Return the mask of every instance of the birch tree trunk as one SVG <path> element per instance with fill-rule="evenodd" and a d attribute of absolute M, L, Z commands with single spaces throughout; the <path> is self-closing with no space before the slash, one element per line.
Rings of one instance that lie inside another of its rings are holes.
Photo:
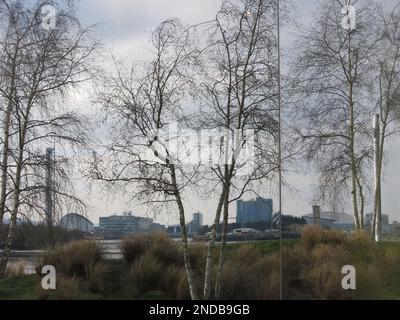
<path fill-rule="evenodd" d="M 364 216 L 365 204 L 365 200 L 363 188 L 362 184 L 358 176 L 357 177 L 357 183 L 359 192 L 360 202 L 360 215 L 359 213 L 360 220 L 360 224 L 362 227 L 363 230 L 364 228 Z"/>
<path fill-rule="evenodd" d="M 10 91 L 6 101 L 8 101 L 7 106 L 5 117 L 3 123 L 3 139 L 2 162 L 1 161 L 2 168 L 1 179 L 0 202 L 0 226 L 2 226 L 4 218 L 5 210 L 5 206 L 7 194 L 7 179 L 8 169 L 9 147 L 10 123 L 11 119 L 11 115 L 14 104 L 14 98 L 16 90 L 15 86 L 16 70 L 16 61 L 18 54 L 19 41 L 18 40 L 16 46 L 12 60 L 11 66 L 11 70 L 12 75 L 10 81 Z"/>
<path fill-rule="evenodd" d="M 192 300 L 199 300 L 198 290 L 190 260 L 190 252 L 189 248 L 187 230 L 186 225 L 184 208 L 181 197 L 180 192 L 178 188 L 175 167 L 175 165 L 171 164 L 170 167 L 172 184 L 174 189 L 175 197 L 178 206 L 180 221 L 182 240 L 182 244 L 184 259 L 185 270 L 186 270 L 188 282 L 190 293 Z"/>
<path fill-rule="evenodd" d="M 348 66 L 347 75 L 349 87 L 349 110 L 350 116 L 349 123 L 350 153 L 351 179 L 351 187 L 352 201 L 353 211 L 355 222 L 355 226 L 356 230 L 362 230 L 362 225 L 360 224 L 360 220 L 358 206 L 358 200 L 357 193 L 358 187 L 357 183 L 358 171 L 358 167 L 356 162 L 355 145 L 355 130 L 354 107 L 354 103 L 353 99 L 354 91 L 353 74 L 352 76 L 353 69 L 351 47 L 351 30 L 348 33 Z"/>
<path fill-rule="evenodd" d="M 382 224 L 381 221 L 381 170 L 382 162 L 380 142 L 380 116 L 375 114 L 374 121 L 374 153 L 375 153 L 374 157 L 375 163 L 374 165 L 375 169 L 375 186 L 374 213 L 374 217 L 373 232 L 374 240 L 377 242 L 381 241 Z"/>
<path fill-rule="evenodd" d="M 3 124 L 4 125 L 3 130 L 3 141 L 4 141 L 2 153 L 2 169 L 1 180 L 0 203 L 0 226 L 2 226 L 4 218 L 7 189 L 7 177 L 8 167 L 9 145 L 9 134 L 11 114 L 12 109 L 13 105 L 12 101 L 9 101 L 7 108 L 6 115 Z"/>
<path fill-rule="evenodd" d="M 0 263 L 0 278 L 4 277 L 9 258 L 11 251 L 17 220 L 19 205 L 21 176 L 23 164 L 24 154 L 24 144 L 26 128 L 26 121 L 25 123 L 25 128 L 24 128 L 20 138 L 20 145 L 18 159 L 16 165 L 16 172 L 14 192 L 13 201 L 13 206 L 11 214 L 11 221 L 6 240 L 2 257 Z"/>
<path fill-rule="evenodd" d="M 215 299 L 220 299 L 221 291 L 223 283 L 225 256 L 226 239 L 227 235 L 228 228 L 229 208 L 230 181 L 227 181 L 227 185 L 225 187 L 226 191 L 224 197 L 224 208 L 222 237 L 220 247 L 219 261 L 218 265 L 216 281 L 215 288 Z"/>
<path fill-rule="evenodd" d="M 216 211 L 214 223 L 211 230 L 210 238 L 208 244 L 206 262 L 205 275 L 204 286 L 203 299 L 206 300 L 210 299 L 211 293 L 211 282 L 212 278 L 213 260 L 213 252 L 215 245 L 216 238 L 217 232 L 217 228 L 219 225 L 221 216 L 222 208 L 225 197 L 223 191 L 220 196 Z"/>

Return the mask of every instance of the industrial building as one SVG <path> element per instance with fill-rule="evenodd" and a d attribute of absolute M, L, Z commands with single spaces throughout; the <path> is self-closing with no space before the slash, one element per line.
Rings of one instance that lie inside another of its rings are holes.
<path fill-rule="evenodd" d="M 273 199 L 266 199 L 258 197 L 254 200 L 247 201 L 241 200 L 236 201 L 237 207 L 237 211 L 236 222 L 243 226 L 247 223 L 254 222 L 271 222 L 273 213 Z"/>
<path fill-rule="evenodd" d="M 335 229 L 345 231 L 352 231 L 354 228 L 354 218 L 350 215 L 346 213 L 342 213 L 333 211 L 321 211 L 320 206 L 313 206 L 313 213 L 307 214 L 303 216 L 304 220 L 309 224 L 319 225 L 327 227 L 330 229 Z"/>

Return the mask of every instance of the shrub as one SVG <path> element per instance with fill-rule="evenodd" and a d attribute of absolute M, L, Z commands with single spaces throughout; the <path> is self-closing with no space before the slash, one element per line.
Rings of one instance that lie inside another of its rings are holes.
<path fill-rule="evenodd" d="M 148 237 L 144 236 L 133 236 L 135 237 L 124 238 L 121 244 L 121 250 L 125 261 L 129 264 L 133 262 L 137 259 L 147 251 L 150 245 L 150 242 Z"/>
<path fill-rule="evenodd" d="M 231 252 L 227 257 L 224 267 L 224 277 L 221 295 L 221 298 L 238 300 L 245 299 L 254 299 L 258 300 L 275 299 L 279 299 L 280 277 L 280 260 L 279 255 L 275 254 L 267 256 L 262 254 L 258 249 L 253 246 L 246 245 L 241 247 L 236 251 Z"/>
<path fill-rule="evenodd" d="M 154 233 L 150 235 L 142 235 L 125 238 L 121 244 L 121 248 L 125 261 L 130 264 L 132 263 L 146 253 L 150 252 L 162 262 L 168 264 L 183 265 L 183 256 L 178 243 L 176 243 L 164 233 Z"/>
<path fill-rule="evenodd" d="M 344 244 L 346 240 L 346 236 L 343 232 L 335 230 L 336 231 L 328 231 L 323 229 L 319 226 L 308 226 L 304 228 L 302 233 L 301 242 L 305 248 L 305 249 L 309 250 L 320 244 L 325 244 L 332 245 L 336 246 Z"/>
<path fill-rule="evenodd" d="M 40 265 L 37 267 L 37 271 L 40 271 L 43 265 L 52 265 L 56 268 L 57 274 L 60 274 L 68 278 L 80 279 L 88 281 L 88 286 L 90 291 L 97 292 L 100 290 L 102 282 L 107 270 L 102 257 L 103 250 L 99 243 L 94 241 L 76 241 L 63 246 L 58 246 L 53 250 L 43 254 Z"/>
<path fill-rule="evenodd" d="M 149 253 L 146 253 L 139 258 L 135 260 L 130 269 L 130 276 L 132 280 L 139 289 L 144 291 L 151 290 L 159 290 L 162 286 L 162 282 L 165 275 L 165 268 L 156 257 Z"/>
<path fill-rule="evenodd" d="M 207 253 L 207 247 L 202 244 L 196 245 L 198 244 L 192 244 L 189 251 L 190 255 L 190 260 L 193 268 L 199 272 L 203 272 L 204 271 Z M 183 260 L 183 252 L 182 255 L 181 253 Z"/>
<path fill-rule="evenodd" d="M 7 277 L 11 278 L 16 277 L 20 277 L 25 275 L 25 263 L 23 262 L 19 262 L 15 264 L 8 264 L 6 268 L 4 276 Z"/>
<path fill-rule="evenodd" d="M 43 255 L 41 261 L 41 265 L 52 265 L 56 268 L 57 272 L 60 272 L 66 276 L 71 277 L 79 277 L 87 279 L 89 278 L 89 274 L 94 265 L 103 261 L 102 254 L 102 249 L 98 242 L 92 241 L 77 241 L 63 246 L 59 246 Z"/>
<path fill-rule="evenodd" d="M 173 265 L 184 266 L 183 253 L 180 249 L 179 243 L 175 242 L 164 233 L 154 233 L 149 236 L 150 245 L 149 248 L 149 252 L 155 257 L 162 263 L 168 266 Z"/>
<path fill-rule="evenodd" d="M 56 296 L 57 300 L 71 300 L 78 299 L 79 291 L 79 281 L 75 278 L 63 277 L 59 277 L 57 281 Z"/>
<path fill-rule="evenodd" d="M 183 252 L 178 242 L 175 242 L 164 233 L 156 233 L 146 236 L 136 236 L 124 239 L 122 243 L 121 247 L 125 261 L 130 265 L 130 277 L 135 284 L 139 289 L 144 291 L 153 290 L 163 290 L 170 298 L 183 299 L 190 298 L 190 295 L 184 265 Z M 206 254 L 206 247 L 194 245 L 190 247 L 190 258 L 195 282 L 200 285 L 203 281 L 203 272 Z"/>
<path fill-rule="evenodd" d="M 372 240 L 371 235 L 365 232 L 359 231 L 353 234 L 344 244 L 344 248 L 350 252 L 352 256 L 353 262 L 361 261 L 365 261 L 367 260 L 373 262 L 375 259 L 376 247 L 376 243 Z"/>
<path fill-rule="evenodd" d="M 91 292 L 100 292 L 102 289 L 102 283 L 104 278 L 108 271 L 108 269 L 106 265 L 102 263 L 98 263 L 91 265 L 89 269 L 88 280 L 88 287 Z"/>
<path fill-rule="evenodd" d="M 324 244 L 320 244 L 313 249 L 311 253 L 311 265 L 306 280 L 312 297 L 319 300 L 326 299 L 343 299 L 348 297 L 348 291 L 344 291 L 341 285 L 343 275 L 341 273 L 342 267 L 348 263 L 348 255 L 342 247 Z"/>
<path fill-rule="evenodd" d="M 397 248 L 384 244 L 377 244 L 371 240 L 371 235 L 364 232 L 356 232 L 350 236 L 346 236 L 335 231 L 327 231 L 317 227 L 307 227 L 299 244 L 290 248 L 285 248 L 284 255 L 284 290 L 286 299 L 334 299 L 371 298 L 372 291 L 375 298 L 379 297 L 385 285 L 398 271 L 397 267 L 400 262 L 400 254 Z M 344 265 L 353 265 L 356 270 L 356 279 L 357 291 L 344 291 L 341 285 L 343 275 L 341 271 Z"/>
<path fill-rule="evenodd" d="M 164 284 L 164 288 L 165 292 L 173 298 L 180 300 L 190 299 L 190 293 L 188 284 L 187 279 L 186 270 L 182 267 L 172 265 L 168 267 L 165 273 Z"/>
<path fill-rule="evenodd" d="M 48 300 L 49 298 L 49 290 L 44 290 L 42 287 L 41 283 L 40 283 L 36 286 L 35 290 L 35 294 L 34 292 L 35 298 L 37 300 Z"/>
<path fill-rule="evenodd" d="M 362 299 L 370 299 L 375 297 L 379 297 L 382 290 L 383 290 L 385 281 L 388 275 L 385 275 L 377 266 L 377 264 L 362 263 L 355 266 L 356 268 L 357 284 L 357 289 L 355 292 L 355 297 Z"/>

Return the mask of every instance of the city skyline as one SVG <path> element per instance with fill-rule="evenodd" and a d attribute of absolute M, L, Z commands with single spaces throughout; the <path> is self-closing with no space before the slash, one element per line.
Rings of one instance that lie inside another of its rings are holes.
<path fill-rule="evenodd" d="M 178 0 L 172 1 L 171 5 L 166 5 L 163 1 L 155 0 L 149 1 L 144 4 L 139 1 L 127 1 L 121 0 L 111 3 L 107 1 L 97 1 L 95 6 L 92 0 L 83 0 L 78 7 L 78 11 L 84 23 L 89 24 L 101 23 L 99 29 L 103 35 L 107 49 L 107 55 L 114 55 L 129 65 L 134 60 L 146 59 L 148 52 L 146 48 L 152 28 L 163 20 L 175 16 L 182 19 L 184 23 L 191 24 L 198 23 L 212 19 L 219 5 L 219 1 L 210 0 L 202 1 L 195 0 L 190 2 L 190 6 L 186 1 Z M 126 196 L 119 194 L 113 194 L 108 197 L 100 192 L 100 188 L 93 187 L 92 192 L 88 192 L 87 183 L 80 183 L 81 179 L 78 175 L 75 186 L 78 193 L 88 200 L 88 215 L 93 218 L 106 215 L 112 211 L 125 211 L 131 209 L 137 210 L 140 214 L 154 218 L 158 221 L 167 224 L 177 218 L 171 218 L 167 212 L 155 217 L 145 206 L 140 206 L 138 202 L 130 203 Z M 299 172 L 291 172 L 284 174 L 290 188 L 284 188 L 283 201 L 283 213 L 300 215 L 309 211 L 310 207 L 314 204 L 312 200 L 312 190 L 317 184 L 317 172 L 304 166 Z M 400 212 L 397 208 L 396 197 L 396 189 L 400 184 L 400 151 L 393 147 L 398 142 L 398 138 L 389 145 L 390 154 L 386 161 L 383 190 L 387 200 L 383 203 L 383 211 L 389 213 L 394 219 L 400 219 Z M 212 198 L 202 199 L 191 194 L 187 194 L 184 199 L 187 211 L 192 212 L 199 210 L 205 213 L 205 221 L 211 224 L 217 200 Z M 305 1 L 293 1 L 298 9 L 295 15 L 299 24 L 307 25 L 312 21 L 316 8 L 316 2 L 311 0 Z M 287 52 L 292 45 L 296 35 L 296 27 L 292 24 L 283 26 L 282 36 L 283 48 L 283 65 L 287 64 Z M 269 190 L 260 191 L 260 195 L 264 197 L 270 197 L 277 200 L 277 188 L 273 187 Z M 76 99 L 78 104 L 86 105 L 85 100 L 85 94 Z M 344 203 L 344 211 L 351 211 L 350 203 Z M 372 211 L 372 201 L 367 201 L 367 211 Z M 389 7 L 394 5 L 396 1 L 385 1 L 385 4 Z M 235 208 L 232 204 L 229 210 L 231 215 L 235 212 Z M 86 155 L 86 161 L 92 155 Z M 89 115 L 96 112 L 89 110 Z"/>

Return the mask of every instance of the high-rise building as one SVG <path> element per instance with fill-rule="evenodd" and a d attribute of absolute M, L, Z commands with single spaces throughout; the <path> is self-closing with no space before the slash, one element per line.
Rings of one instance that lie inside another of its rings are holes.
<path fill-rule="evenodd" d="M 254 200 L 247 201 L 239 200 L 237 202 L 237 210 L 236 223 L 243 225 L 250 222 L 271 222 L 273 213 L 273 199 L 266 199 L 258 197 Z"/>
<path fill-rule="evenodd" d="M 189 225 L 189 234 L 197 234 L 199 231 L 203 226 L 203 214 L 199 212 L 195 213 L 193 213 L 193 217 L 191 222 Z"/>
<path fill-rule="evenodd" d="M 372 226 L 373 220 L 373 213 L 369 213 L 365 214 L 364 224 L 366 228 L 370 228 Z M 382 224 L 382 226 L 389 225 L 389 216 L 385 214 L 382 214 L 381 218 Z"/>
<path fill-rule="evenodd" d="M 194 222 L 200 227 L 204 226 L 203 225 L 203 214 L 199 212 L 193 214 L 193 222 Z"/>

